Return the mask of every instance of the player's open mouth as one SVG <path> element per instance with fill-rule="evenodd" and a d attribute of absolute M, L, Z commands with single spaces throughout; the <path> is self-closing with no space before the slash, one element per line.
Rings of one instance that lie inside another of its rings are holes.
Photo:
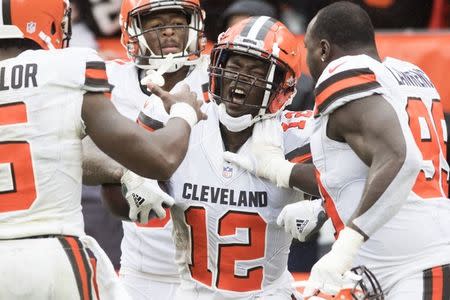
<path fill-rule="evenodd" d="M 237 88 L 230 90 L 231 97 L 229 98 L 232 98 L 232 102 L 235 103 L 240 104 L 244 104 L 244 102 L 246 98 L 246 93 L 243 89 Z"/>

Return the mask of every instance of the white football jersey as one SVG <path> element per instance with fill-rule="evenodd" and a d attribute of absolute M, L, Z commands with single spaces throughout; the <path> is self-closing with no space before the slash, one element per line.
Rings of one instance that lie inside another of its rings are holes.
<path fill-rule="evenodd" d="M 106 62 L 106 68 L 110 84 L 114 87 L 110 96 L 113 103 L 118 111 L 123 115 L 131 120 L 136 121 L 139 113 L 150 96 L 143 92 L 140 85 L 138 73 L 139 71 L 131 61 L 114 60 Z"/>
<path fill-rule="evenodd" d="M 166 209 L 167 215 L 163 220 L 155 219 L 144 225 L 130 222 L 123 222 L 124 235 L 121 246 L 122 253 L 121 260 L 121 274 L 135 271 L 144 272 L 148 276 L 158 281 L 179 282 L 179 275 L 178 268 L 175 263 L 175 250 L 171 234 L 172 228 L 172 223 L 169 209 Z M 118 61 L 112 61 L 107 64 L 108 77 L 110 82 L 114 87 L 112 94 L 112 101 L 123 115 L 131 119 L 136 120 L 145 128 L 152 130 L 160 129 L 163 125 L 160 120 L 168 117 L 160 99 L 154 95 L 149 96 L 141 90 L 138 75 L 138 70 L 132 62 L 125 63 Z M 181 84 L 185 83 L 189 85 L 191 90 L 197 92 L 199 97 L 203 97 L 204 90 L 208 83 L 208 76 L 206 71 L 208 63 L 208 57 L 204 56 L 191 70 L 186 79 L 177 84 L 172 91 Z M 156 112 L 149 112 L 149 116 L 138 114 L 147 103 Z"/>
<path fill-rule="evenodd" d="M 316 116 L 318 124 L 311 139 L 311 148 L 314 162 L 320 177 L 319 184 L 327 211 L 337 232 L 342 228 L 357 207 L 361 198 L 368 174 L 368 168 L 351 149 L 348 144 L 328 139 L 326 131 L 329 114 L 346 103 L 374 94 L 380 94 L 392 105 L 404 130 L 407 143 L 416 143 L 423 156 L 422 169 L 418 176 L 415 184 L 400 212 L 373 234 L 363 245 L 356 260 L 355 265 L 365 264 L 374 273 L 386 293 L 399 280 L 413 273 L 421 272 L 425 269 L 450 262 L 450 201 L 447 197 L 448 164 L 445 160 L 445 144 L 447 134 L 439 95 L 430 80 L 420 68 L 407 62 L 389 58 L 382 64 L 365 55 L 343 57 L 330 63 L 320 77 L 316 87 Z"/>
<path fill-rule="evenodd" d="M 176 258 L 182 279 L 178 292 L 178 299 L 253 299 L 275 294 L 279 299 L 290 299 L 294 291 L 291 287 L 291 275 L 286 268 L 292 237 L 276 224 L 276 219 L 282 208 L 286 205 L 300 200 L 302 196 L 300 192 L 290 189 L 279 188 L 267 180 L 259 178 L 246 171 L 224 161 L 222 155 L 224 148 L 219 127 L 217 107 L 216 103 L 207 103 L 204 108 L 208 116 L 207 121 L 202 121 L 193 128 L 187 154 L 184 160 L 167 184 L 169 194 L 173 196 L 176 203 L 171 209 L 174 226 L 173 236 L 176 248 Z M 309 157 L 309 138 L 313 128 L 312 112 L 287 112 L 279 119 L 284 129 L 285 153 L 293 161 L 303 161 Z M 249 153 L 251 138 L 241 148 L 238 153 Z"/>
<path fill-rule="evenodd" d="M 60 50 L 50 50 L 26 51 L 14 58 L 0 61 L 0 239 L 7 239 L 49 234 L 58 234 L 78 236 L 84 234 L 84 227 L 80 204 L 81 194 L 82 163 L 81 140 L 85 134 L 81 114 L 83 96 L 86 91 L 101 92 L 108 92 L 110 88 L 106 75 L 104 63 L 94 50 L 79 48 L 69 48 Z"/>

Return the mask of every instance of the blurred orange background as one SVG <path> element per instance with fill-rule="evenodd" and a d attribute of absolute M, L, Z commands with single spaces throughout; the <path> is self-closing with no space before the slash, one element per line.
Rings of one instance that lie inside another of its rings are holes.
<path fill-rule="evenodd" d="M 389 32 L 377 33 L 376 40 L 379 52 L 382 58 L 389 56 L 405 60 L 415 64 L 422 68 L 428 75 L 436 86 L 440 94 L 443 104 L 445 112 L 450 112 L 450 79 L 447 73 L 450 69 L 450 32 L 445 31 L 429 32 L 416 32 Z M 118 39 L 99 39 L 100 51 L 106 59 L 122 58 L 126 58 L 126 54 Z M 308 73 L 305 60 L 305 53 L 302 53 L 301 58 L 305 73 Z M 208 53 L 214 43 L 209 42 L 205 50 Z M 303 35 L 298 36 L 299 43 L 303 43 Z"/>

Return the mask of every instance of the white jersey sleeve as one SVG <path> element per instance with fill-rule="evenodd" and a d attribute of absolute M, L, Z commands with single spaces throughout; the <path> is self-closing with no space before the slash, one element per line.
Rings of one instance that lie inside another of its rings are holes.
<path fill-rule="evenodd" d="M 315 124 L 315 120 L 313 117 L 313 111 L 284 111 L 280 117 L 280 120 L 283 131 L 285 158 L 290 161 L 295 163 L 312 162 L 312 159 L 310 145 L 310 138 L 313 132 Z"/>
<path fill-rule="evenodd" d="M 69 88 L 81 89 L 87 92 L 110 92 L 112 87 L 110 86 L 106 72 L 106 67 L 105 63 L 95 50 L 87 48 L 68 48 L 63 50 L 65 52 L 58 51 L 50 52 L 53 62 L 49 62 L 51 65 L 52 72 L 43 75 L 54 84 L 63 86 Z"/>
<path fill-rule="evenodd" d="M 111 100 L 118 111 L 123 115 L 131 120 L 136 121 L 137 118 L 145 103 L 151 97 L 143 91 L 140 86 L 138 74 L 140 70 L 133 63 L 120 60 L 115 60 L 113 61 L 107 61 L 106 66 L 109 83 L 114 87 L 110 96 Z"/>
<path fill-rule="evenodd" d="M 376 94 L 382 95 L 386 93 L 379 81 L 376 74 L 381 65 L 373 59 L 365 55 L 360 55 L 356 56 L 345 56 L 331 62 L 325 69 L 319 79 L 315 88 L 316 105 L 314 111 L 316 116 L 330 114 L 339 107 L 349 102 Z"/>

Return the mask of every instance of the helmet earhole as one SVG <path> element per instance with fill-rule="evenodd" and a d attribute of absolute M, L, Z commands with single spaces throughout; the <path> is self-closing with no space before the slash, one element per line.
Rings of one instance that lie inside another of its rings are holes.
<path fill-rule="evenodd" d="M 56 32 L 56 27 L 54 22 L 52 22 L 51 27 L 51 33 L 53 36 Z"/>

